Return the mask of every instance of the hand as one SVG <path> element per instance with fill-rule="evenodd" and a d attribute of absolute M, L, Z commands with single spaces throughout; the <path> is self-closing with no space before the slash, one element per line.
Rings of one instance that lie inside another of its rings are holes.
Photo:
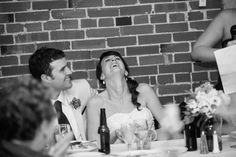
<path fill-rule="evenodd" d="M 52 147 L 50 149 L 48 153 L 50 155 L 54 157 L 64 157 L 66 153 L 66 151 L 70 143 L 70 142 L 73 138 L 73 132 L 70 132 L 68 133 L 58 142 Z"/>

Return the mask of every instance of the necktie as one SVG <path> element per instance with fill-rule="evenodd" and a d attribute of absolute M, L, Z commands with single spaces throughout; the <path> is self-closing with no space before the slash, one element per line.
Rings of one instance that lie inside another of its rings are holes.
<path fill-rule="evenodd" d="M 54 104 L 54 106 L 56 110 L 58 119 L 58 123 L 61 124 L 70 124 L 67 118 L 63 112 L 62 111 L 62 106 L 61 102 L 57 100 Z"/>

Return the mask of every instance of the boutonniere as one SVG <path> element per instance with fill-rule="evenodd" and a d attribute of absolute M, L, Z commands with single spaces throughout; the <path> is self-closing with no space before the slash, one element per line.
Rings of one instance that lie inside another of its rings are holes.
<path fill-rule="evenodd" d="M 76 109 L 81 106 L 81 102 L 80 99 L 78 99 L 74 97 L 70 103 L 70 106 L 71 104 L 73 108 Z"/>

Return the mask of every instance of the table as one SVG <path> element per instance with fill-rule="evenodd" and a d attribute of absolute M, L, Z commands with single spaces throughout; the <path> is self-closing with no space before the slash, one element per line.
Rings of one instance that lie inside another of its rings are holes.
<path fill-rule="evenodd" d="M 182 153 L 171 155 L 173 154 L 162 153 L 158 153 L 147 155 L 137 155 L 134 157 L 139 157 L 143 156 L 148 157 L 202 157 L 203 156 L 208 157 L 236 157 L 236 148 L 231 148 L 230 146 L 236 144 L 236 139 L 233 139 L 227 135 L 222 137 L 223 145 L 223 149 L 221 153 L 216 154 L 212 153 L 204 154 L 200 154 L 200 150 L 199 149 L 196 151 L 189 151 Z M 87 156 L 94 157 L 98 156 L 103 157 L 114 157 L 114 155 L 110 155 L 119 152 L 123 152 L 127 151 L 127 148 L 125 144 L 114 144 L 112 145 L 111 146 L 111 154 L 108 155 L 102 154 L 95 152 L 77 153 L 68 155 L 68 157 L 89 157 Z M 183 148 L 185 146 L 185 142 L 184 139 L 175 139 L 177 140 L 159 141 L 155 141 L 151 143 L 151 150 L 160 150 L 168 148 L 175 147 Z M 134 143 L 133 149 L 135 149 L 135 145 Z M 199 138 L 198 140 L 198 146 L 199 144 Z"/>

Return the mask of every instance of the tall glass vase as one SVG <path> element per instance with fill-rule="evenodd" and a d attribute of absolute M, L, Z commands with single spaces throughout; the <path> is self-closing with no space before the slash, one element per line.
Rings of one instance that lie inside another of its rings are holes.
<path fill-rule="evenodd" d="M 222 149 L 222 140 L 221 136 L 222 124 L 222 118 L 218 116 L 214 115 L 213 117 L 205 119 L 203 123 L 202 124 L 201 130 L 204 131 L 206 136 L 208 148 L 209 152 L 212 152 L 214 148 L 213 146 L 214 146 L 213 136 L 214 132 L 216 132 L 218 139 L 218 144 L 220 152 Z"/>
<path fill-rule="evenodd" d="M 191 124 L 186 124 L 184 130 L 185 134 L 185 138 L 186 146 L 188 149 L 188 151 L 193 151 L 197 150 L 197 139 L 196 128 L 195 123 L 189 123 Z"/>

